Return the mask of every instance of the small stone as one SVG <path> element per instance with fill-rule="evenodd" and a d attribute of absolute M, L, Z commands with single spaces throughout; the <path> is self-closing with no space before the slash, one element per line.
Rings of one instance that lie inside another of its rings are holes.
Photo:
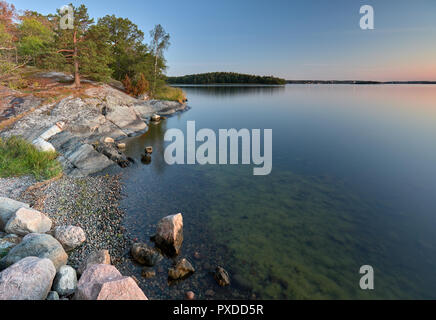
<path fill-rule="evenodd" d="M 160 116 L 156 114 L 154 114 L 151 118 L 151 119 L 153 122 L 157 122 L 161 120 L 161 116 Z"/>
<path fill-rule="evenodd" d="M 56 291 L 53 291 L 49 292 L 49 293 L 46 300 L 53 301 L 61 300 L 60 299 L 59 295 Z"/>
<path fill-rule="evenodd" d="M 155 277 L 156 276 L 156 272 L 152 269 L 148 268 L 144 268 L 142 271 L 142 277 L 144 277 L 146 279 L 150 279 Z"/>
<path fill-rule="evenodd" d="M 151 155 L 153 152 L 153 147 L 151 146 L 147 147 L 146 147 L 145 151 L 147 152 L 145 153 Z"/>
<path fill-rule="evenodd" d="M 55 228 L 54 232 L 54 236 L 62 245 L 66 251 L 71 251 L 75 249 L 81 245 L 86 241 L 86 236 L 84 231 L 82 228 L 73 226 L 61 226 Z"/>
<path fill-rule="evenodd" d="M 74 293 L 76 289 L 77 285 L 77 276 L 76 272 L 72 267 L 68 266 L 62 266 L 57 273 L 53 283 L 53 290 L 57 292 L 61 296 L 68 296 Z"/>
<path fill-rule="evenodd" d="M 191 263 L 186 259 L 184 258 L 177 262 L 175 266 L 169 269 L 169 278 L 173 280 L 176 280 L 183 279 L 195 272 L 195 270 Z"/>
<path fill-rule="evenodd" d="M 230 284 L 230 278 L 228 272 L 223 268 L 219 266 L 216 269 L 214 277 L 218 284 L 223 287 L 231 285 Z"/>
<path fill-rule="evenodd" d="M 187 300 L 195 300 L 195 296 L 194 292 L 190 291 L 188 291 L 187 293 L 186 291 L 185 298 Z"/>
<path fill-rule="evenodd" d="M 110 144 L 114 144 L 115 142 L 115 140 L 114 139 L 110 137 L 106 137 L 104 141 L 104 143 Z"/>
<path fill-rule="evenodd" d="M 194 257 L 196 260 L 200 260 L 201 258 L 201 256 L 199 252 L 196 252 L 194 253 Z"/>
<path fill-rule="evenodd" d="M 125 143 L 121 143 L 117 145 L 118 149 L 125 149 L 126 148 L 126 144 Z"/>

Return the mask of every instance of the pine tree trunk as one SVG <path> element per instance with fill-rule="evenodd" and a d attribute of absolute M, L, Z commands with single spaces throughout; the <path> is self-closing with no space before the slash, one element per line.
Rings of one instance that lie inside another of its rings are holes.
<path fill-rule="evenodd" d="M 75 31 L 74 34 L 73 43 L 74 41 L 74 51 L 73 55 L 74 63 L 74 83 L 76 88 L 79 88 L 81 84 L 79 70 L 78 52 L 77 43 L 77 31 Z"/>
<path fill-rule="evenodd" d="M 157 77 L 157 73 L 158 59 L 157 52 L 155 55 L 155 62 L 154 79 L 153 89 L 152 94 L 154 98 L 156 87 Z"/>

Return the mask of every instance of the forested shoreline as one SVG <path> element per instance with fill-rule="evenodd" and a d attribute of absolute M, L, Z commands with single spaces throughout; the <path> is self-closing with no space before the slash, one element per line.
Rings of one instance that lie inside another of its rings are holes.
<path fill-rule="evenodd" d="M 287 80 L 278 78 L 271 76 L 262 76 L 243 74 L 228 72 L 215 72 L 213 73 L 208 73 L 200 74 L 188 75 L 177 77 L 168 77 L 168 83 L 173 84 L 254 84 L 277 85 L 285 85 Z"/>
<path fill-rule="evenodd" d="M 147 94 L 149 97 L 159 99 L 170 95 L 176 100 L 183 100 L 182 94 L 180 90 L 167 87 L 165 72 L 167 68 L 164 52 L 170 45 L 170 36 L 161 25 L 156 25 L 154 29 L 150 31 L 149 43 L 146 43 L 145 33 L 135 24 L 127 18 L 123 18 L 112 15 L 107 15 L 96 20 L 89 16 L 87 7 L 83 5 L 76 7 L 69 5 L 69 10 L 62 8 L 49 15 L 43 15 L 35 11 L 27 10 L 19 12 L 14 5 L 0 0 L 0 83 L 15 88 L 25 87 L 25 79 L 18 78 L 16 73 L 26 67 L 31 67 L 41 70 L 59 71 L 70 73 L 74 76 L 74 84 L 76 88 L 80 87 L 82 77 L 95 81 L 108 82 L 114 79 L 124 83 L 128 92 L 133 95 Z M 66 17 L 69 13 L 72 18 L 70 22 Z M 62 23 L 67 23 L 67 28 L 63 27 Z"/>

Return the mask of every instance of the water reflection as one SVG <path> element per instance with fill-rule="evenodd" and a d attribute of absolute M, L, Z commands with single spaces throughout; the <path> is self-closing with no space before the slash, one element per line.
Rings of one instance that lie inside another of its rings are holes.
<path fill-rule="evenodd" d="M 203 95 L 218 97 L 223 96 L 229 97 L 227 96 L 264 95 L 271 95 L 285 92 L 286 89 L 285 86 L 280 86 L 248 85 L 234 85 L 220 86 L 208 85 L 200 86 L 178 85 L 174 85 L 174 86 L 189 90 L 189 92 L 195 94 L 200 93 Z"/>

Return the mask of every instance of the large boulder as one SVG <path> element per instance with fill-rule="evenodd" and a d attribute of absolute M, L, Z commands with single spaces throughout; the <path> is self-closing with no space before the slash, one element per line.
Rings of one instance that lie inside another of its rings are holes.
<path fill-rule="evenodd" d="M 8 198 L 0 197 L 0 230 L 4 230 L 5 227 L 11 216 L 21 208 L 29 208 L 29 205 Z"/>
<path fill-rule="evenodd" d="M 52 220 L 42 213 L 38 211 L 26 208 L 19 208 L 10 218 L 10 219 L 6 225 L 5 229 L 7 233 L 20 235 L 24 236 L 31 233 L 44 233 L 49 232 L 52 226 Z"/>
<path fill-rule="evenodd" d="M 56 271 L 52 261 L 48 259 L 42 259 L 35 257 L 28 257 L 21 260 L 7 269 L 0 273 L 0 300 L 45 300 L 50 290 Z"/>
<path fill-rule="evenodd" d="M 183 216 L 179 213 L 180 214 L 168 216 L 162 219 L 158 224 L 157 229 L 157 233 L 152 239 L 158 247 L 170 257 L 179 255 L 183 242 Z"/>
<path fill-rule="evenodd" d="M 77 300 L 147 300 L 147 298 L 133 279 L 128 277 L 123 277 L 120 273 L 114 266 L 102 264 L 94 264 L 85 270 L 79 281 L 74 299 Z"/>
<path fill-rule="evenodd" d="M 131 253 L 134 259 L 139 263 L 146 266 L 150 267 L 154 266 L 162 260 L 162 256 L 156 249 L 149 247 L 147 244 L 137 243 L 135 244 L 134 244 L 131 250 Z"/>
<path fill-rule="evenodd" d="M 186 259 L 184 258 L 177 262 L 177 264 L 173 267 L 169 269 L 169 274 L 168 274 L 170 279 L 175 280 L 183 279 L 195 272 L 195 270 L 191 263 Z"/>
<path fill-rule="evenodd" d="M 26 257 L 30 257 L 47 258 L 51 260 L 57 270 L 67 263 L 68 257 L 62 246 L 56 239 L 49 235 L 45 234 L 30 234 L 23 238 L 21 243 L 13 248 L 5 257 L 0 260 L 0 270 L 3 270 Z"/>
<path fill-rule="evenodd" d="M 95 251 L 90 254 L 84 262 L 79 266 L 78 270 L 78 274 L 80 275 L 84 273 L 86 269 L 88 269 L 90 266 L 98 264 L 102 264 L 111 265 L 111 258 L 108 250 L 98 250 L 100 251 Z"/>
<path fill-rule="evenodd" d="M 54 280 L 52 289 L 58 293 L 62 297 L 72 295 L 75 291 L 77 287 L 77 275 L 75 270 L 70 266 L 62 266 L 57 273 Z"/>
<path fill-rule="evenodd" d="M 96 300 L 108 300 L 112 301 L 117 300 L 137 301 L 142 300 L 148 300 L 148 299 L 143 292 L 139 287 L 135 281 L 130 277 L 122 277 L 122 278 L 104 283 Z"/>
<path fill-rule="evenodd" d="M 86 236 L 84 231 L 82 228 L 73 226 L 61 226 L 54 229 L 54 236 L 62 245 L 66 251 L 71 251 L 83 244 L 86 240 Z"/>

